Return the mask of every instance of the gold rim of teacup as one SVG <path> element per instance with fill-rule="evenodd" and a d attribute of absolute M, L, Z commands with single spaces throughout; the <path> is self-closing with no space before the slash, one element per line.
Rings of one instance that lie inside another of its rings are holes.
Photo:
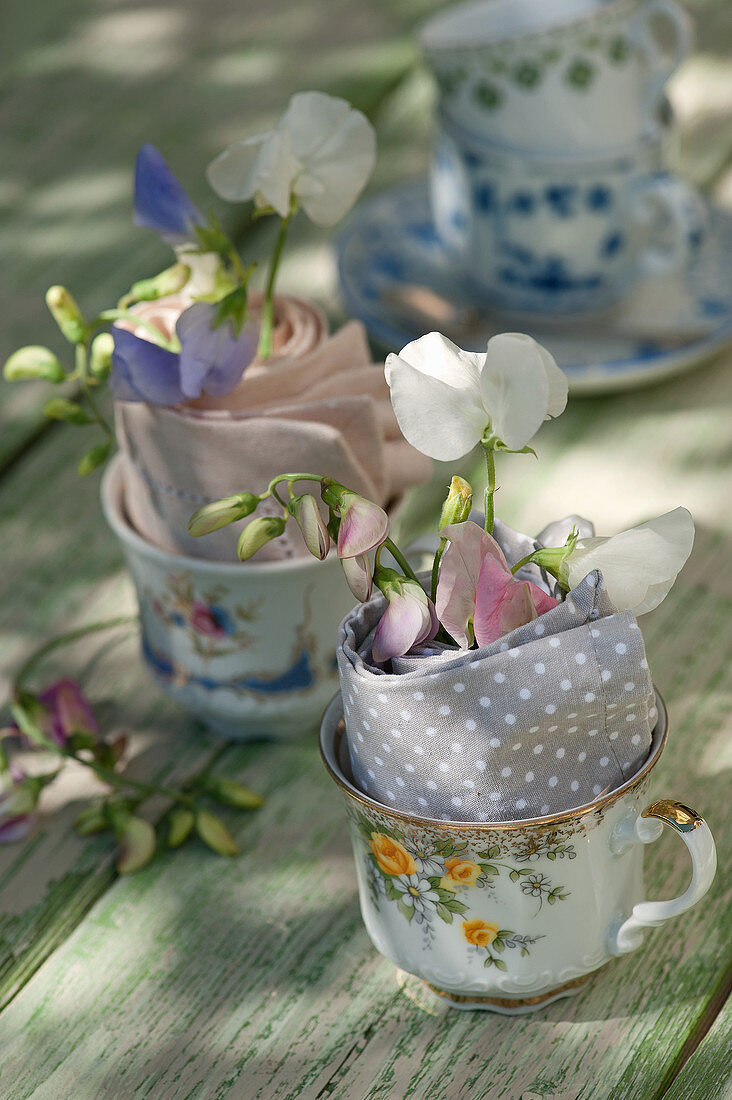
<path fill-rule="evenodd" d="M 654 731 L 662 724 L 662 733 L 658 742 L 653 748 L 647 761 L 636 774 L 620 786 L 590 802 L 574 808 L 545 816 L 505 821 L 448 821 L 396 810 L 374 799 L 360 791 L 332 766 L 324 747 L 331 710 L 341 697 L 338 692 L 326 709 L 320 732 L 319 745 L 322 760 L 332 779 L 350 798 L 371 810 L 403 822 L 425 826 L 435 830 L 513 831 L 532 826 L 557 826 L 567 821 L 591 816 L 603 811 L 642 782 L 648 775 L 657 762 L 666 743 L 668 735 L 668 712 L 663 697 L 654 686 L 658 714 Z M 341 741 L 346 729 L 342 711 L 333 731 L 333 755 L 337 768 Z"/>

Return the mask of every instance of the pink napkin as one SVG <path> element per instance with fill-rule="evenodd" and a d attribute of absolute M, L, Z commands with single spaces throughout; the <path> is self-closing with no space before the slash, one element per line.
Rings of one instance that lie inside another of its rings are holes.
<path fill-rule="evenodd" d="M 188 405 L 170 408 L 116 401 L 115 414 L 119 445 L 124 454 L 125 505 L 131 523 L 144 538 L 166 550 L 216 560 L 233 560 L 239 534 L 246 521 L 197 540 L 187 535 L 190 514 L 204 503 L 243 490 L 262 491 L 273 476 L 284 471 L 308 471 L 331 476 L 386 507 L 411 486 L 429 480 L 432 463 L 404 441 L 398 429 L 381 365 L 372 364 L 363 326 L 351 321 L 330 337 L 322 311 L 307 301 L 283 297 L 277 302 L 275 353 L 267 362 L 250 364 L 235 391 L 223 398 L 204 397 Z M 256 560 L 271 560 L 308 553 L 296 532 L 292 538 L 289 533 L 261 550 Z M 300 491 L 315 488 L 302 483 Z"/>

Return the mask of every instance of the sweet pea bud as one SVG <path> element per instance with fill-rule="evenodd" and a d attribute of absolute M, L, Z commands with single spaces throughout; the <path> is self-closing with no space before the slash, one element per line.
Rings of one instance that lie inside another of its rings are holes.
<path fill-rule="evenodd" d="M 450 485 L 448 495 L 443 505 L 439 523 L 438 530 L 449 525 L 465 522 L 469 517 L 471 511 L 473 498 L 472 489 L 469 483 L 459 476 L 453 476 Z"/>
<path fill-rule="evenodd" d="M 104 332 L 97 335 L 92 342 L 90 350 L 89 369 L 92 376 L 99 381 L 103 381 L 110 375 L 112 363 L 112 356 L 114 349 L 114 339 L 111 333 Z"/>
<path fill-rule="evenodd" d="M 389 522 L 387 514 L 380 506 L 356 493 L 330 478 L 322 478 L 321 483 L 321 497 L 329 508 L 337 510 L 340 516 L 340 522 L 337 541 L 337 554 L 342 558 L 364 554 L 373 549 L 385 540 L 388 534 Z"/>
<path fill-rule="evenodd" d="M 239 782 L 223 776 L 211 775 L 206 777 L 203 783 L 204 790 L 222 804 L 232 806 L 238 809 L 251 810 L 259 808 L 263 803 L 262 796 L 252 791 Z"/>
<path fill-rule="evenodd" d="M 146 821 L 140 818 L 129 815 L 116 829 L 118 840 L 118 846 L 117 871 L 122 874 L 134 872 L 147 864 L 151 859 L 154 853 L 156 840 L 154 828 Z"/>
<path fill-rule="evenodd" d="M 50 287 L 46 294 L 46 304 L 65 338 L 72 344 L 77 344 L 83 341 L 87 335 L 87 328 L 80 310 L 73 297 L 66 288 L 57 285 Z"/>
<path fill-rule="evenodd" d="M 104 810 L 104 806 L 100 804 L 96 804 L 88 807 L 79 813 L 72 824 L 75 830 L 79 835 L 84 836 L 93 835 L 110 828 L 110 822 Z"/>
<path fill-rule="evenodd" d="M 289 510 L 295 519 L 300 529 L 307 548 L 311 554 L 320 560 L 324 560 L 330 549 L 330 536 L 327 528 L 320 514 L 317 502 L 311 494 L 305 494 L 291 499 L 289 503 Z"/>
<path fill-rule="evenodd" d="M 199 509 L 191 516 L 188 527 L 189 534 L 195 537 L 203 536 L 246 517 L 254 512 L 260 502 L 260 497 L 248 492 L 244 492 L 214 502 Z"/>
<path fill-rule="evenodd" d="M 177 806 L 171 812 L 169 818 L 169 827 L 167 839 L 167 846 L 170 848 L 176 848 L 183 844 L 188 838 L 193 828 L 195 821 L 195 816 L 192 811 L 182 806 Z"/>
<path fill-rule="evenodd" d="M 87 424 L 92 422 L 92 418 L 80 404 L 64 398 L 52 398 L 43 405 L 43 413 L 48 419 L 60 420 L 79 425 Z"/>
<path fill-rule="evenodd" d="M 186 285 L 190 278 L 191 268 L 183 262 L 178 262 L 153 277 L 139 281 L 133 284 L 130 290 L 130 295 L 139 301 L 150 301 L 178 293 Z"/>
<path fill-rule="evenodd" d="M 246 561 L 267 543 L 283 534 L 286 526 L 286 522 L 283 516 L 263 516 L 255 519 L 249 523 L 242 533 L 238 541 L 237 552 L 240 561 Z"/>
<path fill-rule="evenodd" d="M 111 443 L 105 443 L 96 445 L 88 450 L 82 457 L 77 468 L 77 472 L 79 476 L 87 476 L 106 461 L 111 451 Z"/>
<path fill-rule="evenodd" d="M 359 601 L 365 602 L 370 598 L 373 587 L 373 582 L 369 557 L 367 554 L 340 559 L 346 581 L 350 590 Z"/>
<path fill-rule="evenodd" d="M 48 348 L 41 346 L 26 346 L 19 349 L 10 356 L 3 367 L 3 376 L 9 382 L 37 379 L 41 379 L 57 384 L 66 378 L 66 373 L 57 357 Z"/>
<path fill-rule="evenodd" d="M 195 828 L 199 836 L 209 848 L 222 855 L 232 857 L 238 854 L 238 846 L 228 830 L 220 819 L 207 810 L 199 810 L 195 819 Z"/>

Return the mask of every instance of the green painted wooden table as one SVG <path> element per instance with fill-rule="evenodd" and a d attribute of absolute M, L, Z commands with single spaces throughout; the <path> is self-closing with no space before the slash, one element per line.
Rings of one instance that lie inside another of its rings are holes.
<path fill-rule="evenodd" d="M 48 673 L 80 676 L 110 722 L 133 731 L 130 774 L 160 777 L 192 773 L 216 760 L 267 796 L 260 813 L 231 819 L 243 854 L 229 863 L 192 844 L 128 878 L 116 878 L 105 840 L 77 838 L 69 826 L 90 783 L 72 769 L 48 793 L 40 826 L 24 844 L 0 848 L 0 1095 L 3 1100 L 121 1098 L 492 1098 L 518 1100 L 711 1100 L 732 1095 L 729 1044 L 730 919 L 723 873 L 702 905 L 648 938 L 639 954 L 610 963 L 577 997 L 518 1020 L 424 1006 L 417 982 L 398 988 L 392 967 L 374 951 L 361 924 L 342 805 L 318 760 L 315 733 L 296 745 L 226 748 L 159 697 L 140 664 L 134 636 L 123 634 L 103 644 L 83 641 L 48 664 Z M 2 356 L 21 342 L 55 341 L 40 298 L 51 282 L 66 281 L 89 308 L 105 305 L 130 278 L 165 262 L 167 254 L 150 235 L 130 228 L 130 165 L 142 140 L 158 143 L 199 201 L 207 201 L 200 169 L 225 142 L 263 127 L 296 89 L 315 87 L 346 95 L 370 114 L 379 131 L 380 161 L 372 189 L 424 169 L 429 125 L 430 84 L 418 66 L 410 29 L 438 0 L 270 0 L 140 1 L 28 0 L 5 13 L 0 139 L 0 299 Z M 519 459 L 504 463 L 501 512 L 524 530 L 537 530 L 556 515 L 579 510 L 609 531 L 682 503 L 694 510 L 699 532 L 692 559 L 670 596 L 643 624 L 653 674 L 670 707 L 671 737 L 653 791 L 689 802 L 705 814 L 723 850 L 732 830 L 727 774 L 732 763 L 732 578 L 732 353 L 712 364 L 653 390 L 577 401 L 538 438 L 542 464 L 530 469 Z M 94 479 L 78 482 L 74 472 L 81 441 L 74 430 L 42 423 L 40 389 L 4 387 L 0 418 L 0 524 L 2 528 L 2 688 L 41 638 L 133 606 L 118 546 L 102 522 Z M 697 0 L 700 48 L 673 84 L 688 172 L 732 207 L 732 5 L 726 0 Z M 283 288 L 313 293 L 339 318 L 332 259 L 321 236 L 302 225 L 284 269 Z M 650 896 L 676 895 L 689 877 L 681 846 L 664 837 L 647 858 Z M 260 254 L 268 241 L 259 233 L 239 235 L 248 254 Z"/>

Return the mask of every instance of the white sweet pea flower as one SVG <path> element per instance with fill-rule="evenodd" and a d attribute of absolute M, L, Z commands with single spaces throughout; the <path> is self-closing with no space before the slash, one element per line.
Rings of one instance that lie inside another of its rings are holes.
<path fill-rule="evenodd" d="M 567 400 L 567 379 L 549 352 L 527 335 L 510 333 L 495 336 L 488 343 L 486 353 L 465 352 L 436 331 L 406 345 L 399 355 L 392 353 L 387 357 L 385 371 L 397 420 L 404 436 L 418 450 L 432 458 L 445 461 L 456 460 L 471 451 L 488 432 L 511 450 L 521 450 L 534 435 L 544 420 L 557 416 L 564 410 Z"/>
<path fill-rule="evenodd" d="M 661 516 L 612 537 L 593 537 L 580 539 L 564 562 L 568 587 L 573 588 L 595 569 L 601 571 L 610 598 L 619 610 L 629 610 L 638 615 L 651 611 L 665 598 L 692 550 L 695 530 L 691 513 L 680 507 Z"/>
<path fill-rule="evenodd" d="M 295 197 L 313 222 L 325 227 L 334 225 L 353 205 L 373 170 L 376 146 L 374 129 L 364 115 L 343 99 L 314 91 L 295 94 L 274 130 L 233 144 L 216 158 L 207 168 L 207 177 L 214 190 L 224 199 L 234 202 L 252 199 L 259 208 L 272 206 L 283 219 L 290 213 L 291 196 Z"/>

